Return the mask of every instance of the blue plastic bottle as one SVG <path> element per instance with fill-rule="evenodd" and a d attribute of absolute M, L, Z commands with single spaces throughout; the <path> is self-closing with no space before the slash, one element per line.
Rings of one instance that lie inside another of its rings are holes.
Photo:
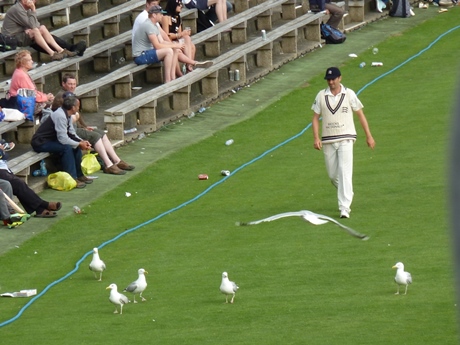
<path fill-rule="evenodd" d="M 46 164 L 44 160 L 43 159 L 40 163 L 40 170 L 41 176 L 47 176 L 48 173 L 46 168 Z"/>

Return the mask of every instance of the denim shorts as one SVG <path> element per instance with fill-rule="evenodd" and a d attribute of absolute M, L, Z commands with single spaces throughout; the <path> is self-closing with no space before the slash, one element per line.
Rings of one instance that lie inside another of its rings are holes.
<path fill-rule="evenodd" d="M 160 62 L 160 61 L 157 56 L 156 50 L 154 49 L 150 49 L 152 50 L 143 51 L 141 55 L 137 57 L 134 58 L 134 62 L 138 65 L 148 64 L 152 64 Z"/>

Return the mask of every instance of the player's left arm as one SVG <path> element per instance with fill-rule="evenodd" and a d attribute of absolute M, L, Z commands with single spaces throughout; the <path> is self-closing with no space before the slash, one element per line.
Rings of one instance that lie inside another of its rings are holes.
<path fill-rule="evenodd" d="M 362 109 L 360 109 L 355 112 L 358 117 L 362 127 L 365 133 L 366 137 L 367 145 L 372 149 L 374 149 L 375 145 L 375 142 L 371 133 L 365 114 L 364 114 Z"/>

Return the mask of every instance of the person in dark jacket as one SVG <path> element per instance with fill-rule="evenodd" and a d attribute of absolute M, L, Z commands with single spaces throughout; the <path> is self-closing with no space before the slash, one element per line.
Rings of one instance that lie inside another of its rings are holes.
<path fill-rule="evenodd" d="M 78 137 L 72 124 L 71 116 L 79 111 L 80 101 L 71 93 L 65 93 L 62 106 L 55 111 L 41 124 L 36 132 L 33 136 L 31 142 L 32 148 L 37 152 L 47 152 L 60 154 L 63 170 L 71 175 L 77 183 L 77 188 L 83 188 L 88 184 L 94 182 L 84 175 L 81 168 L 82 150 L 88 150 L 92 147 L 89 142 Z"/>

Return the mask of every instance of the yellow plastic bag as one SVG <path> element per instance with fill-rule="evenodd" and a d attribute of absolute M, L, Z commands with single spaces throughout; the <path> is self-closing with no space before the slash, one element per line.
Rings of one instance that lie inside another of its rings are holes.
<path fill-rule="evenodd" d="M 88 175 L 90 175 L 100 170 L 101 166 L 96 157 L 97 153 L 93 154 L 92 153 L 88 153 L 84 155 L 83 155 L 81 163 L 82 170 L 83 174 Z"/>
<path fill-rule="evenodd" d="M 63 191 L 69 191 L 75 188 L 77 183 L 76 182 L 72 177 L 71 175 L 66 172 L 64 172 L 60 171 L 60 172 L 53 173 L 48 176 L 47 182 L 49 187 L 56 190 Z"/>

